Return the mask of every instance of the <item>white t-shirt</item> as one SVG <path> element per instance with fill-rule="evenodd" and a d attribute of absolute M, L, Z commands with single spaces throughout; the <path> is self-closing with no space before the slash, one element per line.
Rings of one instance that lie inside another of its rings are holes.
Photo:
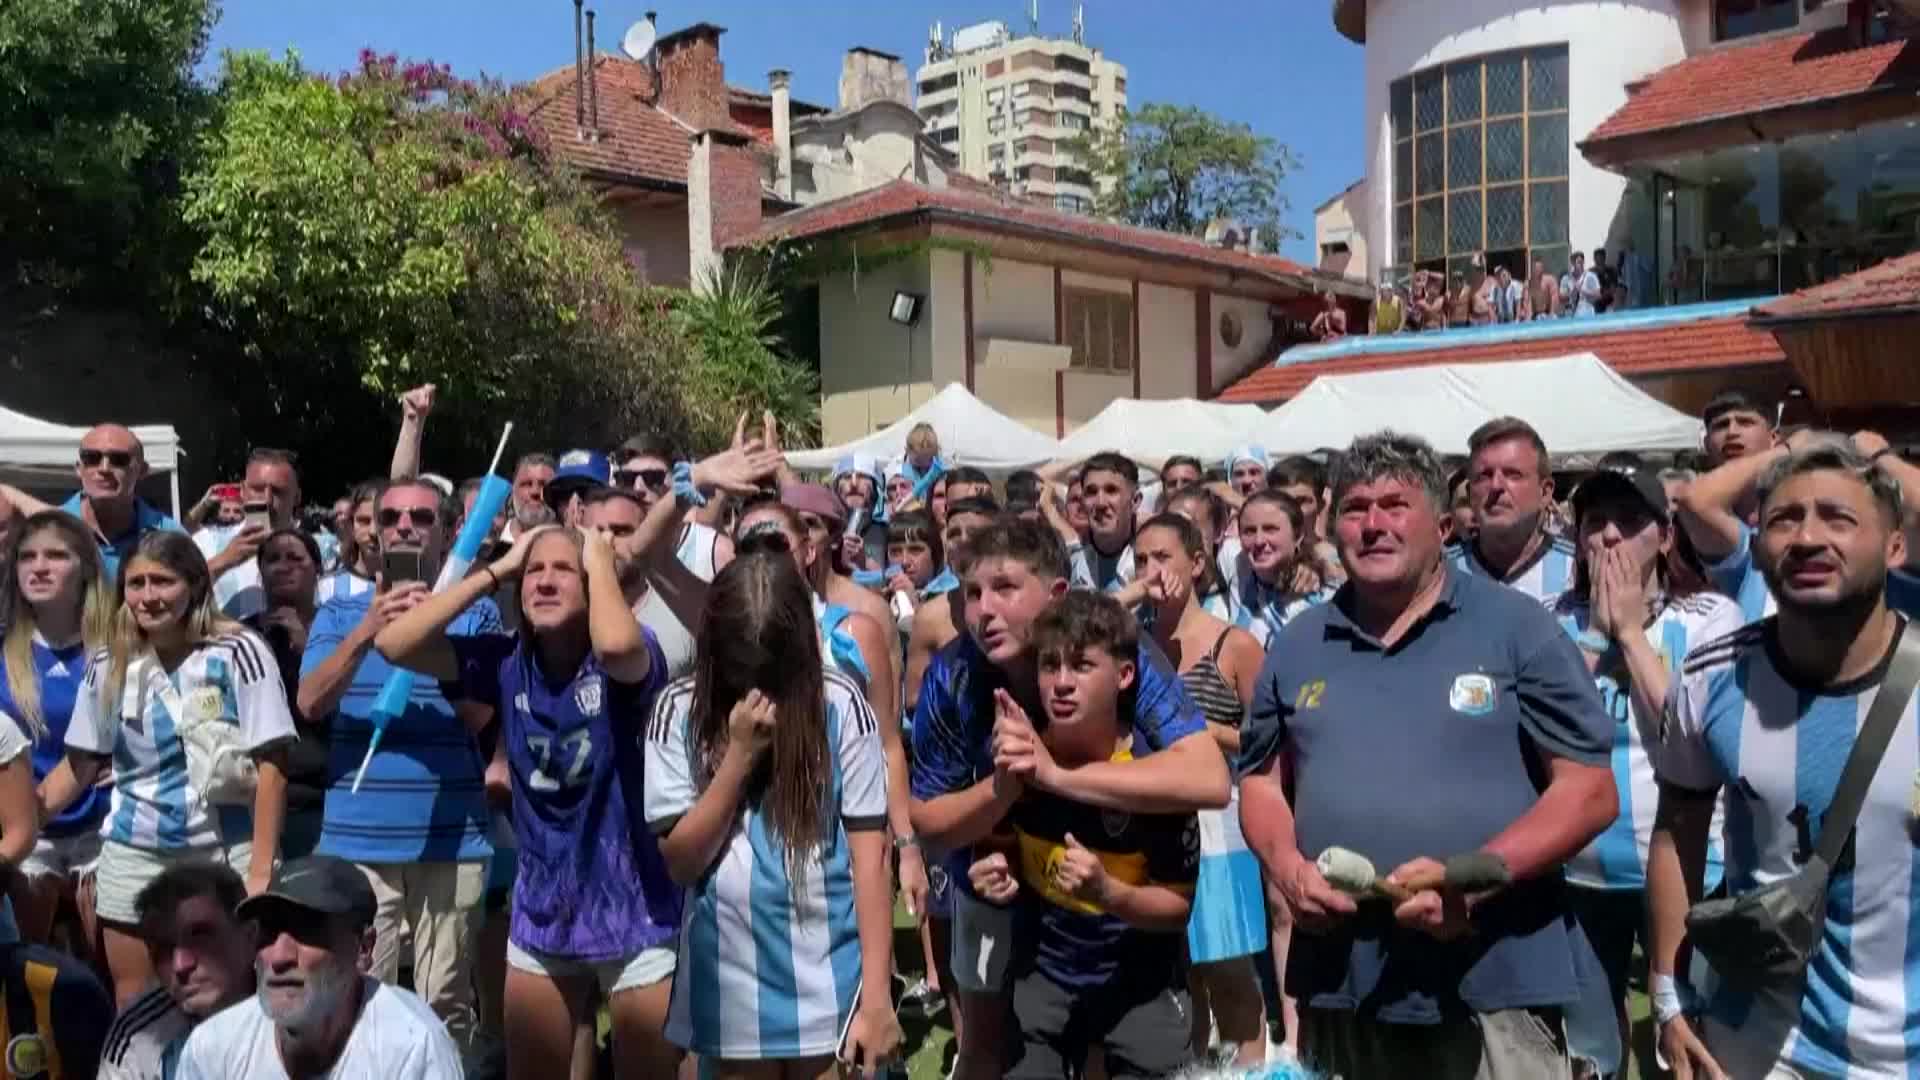
<path fill-rule="evenodd" d="M 251 558 L 223 573 L 214 583 L 214 600 L 229 618 L 242 620 L 266 610 L 266 598 L 257 559 Z M 195 544 L 209 561 L 226 549 L 244 528 L 244 523 L 226 526 L 211 526 L 200 529 L 193 534 Z"/>
<path fill-rule="evenodd" d="M 440 1020 L 415 994 L 362 977 L 364 1004 L 347 1044 L 326 1078 L 379 1077 L 383 1080 L 458 1080 L 464 1075 L 459 1053 Z M 200 1024 L 187 1041 L 177 1080 L 287 1080 L 288 1076 L 277 1047 L 275 1026 L 266 1016 L 257 997 L 250 997 Z"/>
<path fill-rule="evenodd" d="M 0 766 L 5 766 L 26 754 L 31 748 L 32 744 L 21 727 L 10 717 L 0 712 Z M 4 893 L 0 893 L 0 945 L 12 944 L 20 939 L 9 900 Z"/>

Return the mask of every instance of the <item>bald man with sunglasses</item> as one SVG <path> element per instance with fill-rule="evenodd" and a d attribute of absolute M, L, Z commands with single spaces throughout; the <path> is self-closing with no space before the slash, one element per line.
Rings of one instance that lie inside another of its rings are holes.
<path fill-rule="evenodd" d="M 11 517 L 14 512 L 27 516 L 49 509 L 60 509 L 85 523 L 97 542 L 108 580 L 117 581 L 120 562 L 137 544 L 141 536 L 150 531 L 186 532 L 179 523 L 141 498 L 136 488 L 148 473 L 142 442 L 129 428 L 118 424 L 102 423 L 88 430 L 81 440 L 74 469 L 81 488 L 57 508 L 8 485 L 0 485 L 0 521 Z"/>

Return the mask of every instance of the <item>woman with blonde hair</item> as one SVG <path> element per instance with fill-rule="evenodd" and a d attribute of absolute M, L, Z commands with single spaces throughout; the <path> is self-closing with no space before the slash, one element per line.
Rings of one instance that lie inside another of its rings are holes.
<path fill-rule="evenodd" d="M 120 571 L 121 606 L 107 647 L 93 653 L 66 732 L 67 757 L 41 787 L 44 811 L 56 816 L 90 788 L 111 760 L 115 778 L 96 878 L 96 904 L 117 1001 L 122 1008 L 145 989 L 154 974 L 146 945 L 137 933 L 136 895 L 167 867 L 191 860 L 221 862 L 244 874 L 250 895 L 266 888 L 275 859 L 285 808 L 285 751 L 296 735 L 281 677 L 267 644 L 257 634 L 218 614 L 206 561 L 189 536 L 154 531 L 143 536 Z"/>
<path fill-rule="evenodd" d="M 114 598 L 95 544 L 79 520 L 57 510 L 32 515 L 13 535 L 0 564 L 9 567 L 1 605 L 13 614 L 4 638 L 4 671 L 0 673 L 0 713 L 31 741 L 31 783 L 41 783 L 62 763 L 69 722 L 87 667 L 88 652 L 105 645 L 113 627 Z M 79 902 L 79 884 L 92 873 L 100 851 L 99 827 L 106 814 L 109 790 L 95 786 L 41 825 L 39 835 L 20 863 L 10 891 L 22 938 L 33 943 L 49 943 L 58 911 L 69 903 L 81 914 L 86 940 L 74 943 L 76 954 L 88 959 L 97 934 L 90 905 Z"/>

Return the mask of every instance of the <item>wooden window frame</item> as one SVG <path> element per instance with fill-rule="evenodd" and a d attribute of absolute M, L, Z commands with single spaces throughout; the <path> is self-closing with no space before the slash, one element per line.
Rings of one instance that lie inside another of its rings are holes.
<path fill-rule="evenodd" d="M 1124 293 L 1067 286 L 1061 288 L 1063 344 L 1069 345 L 1072 351 L 1069 370 L 1097 374 L 1129 375 L 1133 369 L 1133 316 L 1131 295 Z M 1104 343 L 1106 356 L 1094 356 L 1095 345 Z M 1104 325 L 1096 327 L 1095 319 Z"/>

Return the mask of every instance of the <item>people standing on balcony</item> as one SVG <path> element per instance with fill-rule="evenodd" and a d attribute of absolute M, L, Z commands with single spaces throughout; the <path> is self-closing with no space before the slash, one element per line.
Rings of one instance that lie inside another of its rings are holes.
<path fill-rule="evenodd" d="M 1445 330 L 1448 325 L 1447 301 L 1444 292 L 1443 274 L 1432 272 L 1427 277 L 1424 292 L 1417 304 L 1421 314 L 1421 330 Z"/>
<path fill-rule="evenodd" d="M 1496 269 L 1493 279 L 1494 283 L 1490 299 L 1494 322 L 1500 324 L 1528 321 L 1530 314 L 1529 298 L 1525 286 L 1514 279 L 1508 267 L 1503 264 Z"/>
<path fill-rule="evenodd" d="M 1591 317 L 1598 313 L 1595 305 L 1601 294 L 1600 277 L 1586 267 L 1584 254 L 1577 251 L 1572 254 L 1570 269 L 1560 280 L 1559 289 L 1562 310 L 1575 318 Z"/>
<path fill-rule="evenodd" d="M 1619 267 L 1608 264 L 1606 251 L 1602 248 L 1596 248 L 1594 252 L 1594 264 L 1592 270 L 1599 281 L 1601 288 L 1600 296 L 1595 300 L 1596 313 L 1604 314 L 1618 309 L 1617 298 L 1621 283 L 1621 277 Z"/>
<path fill-rule="evenodd" d="M 1374 312 L 1372 333 L 1379 335 L 1386 335 L 1400 332 L 1406 324 L 1407 310 L 1395 289 L 1389 285 L 1383 285 L 1378 289 Z"/>
<path fill-rule="evenodd" d="M 1558 318 L 1561 312 L 1560 290 L 1556 280 L 1547 268 L 1544 260 L 1536 259 L 1534 263 L 1529 286 L 1531 319 L 1536 320 Z"/>
<path fill-rule="evenodd" d="M 1310 325 L 1310 332 L 1318 341 L 1325 342 L 1337 340 L 1347 335 L 1348 323 L 1346 312 L 1339 307 L 1337 300 L 1331 290 L 1323 290 L 1320 295 L 1322 310 L 1315 315 Z"/>
<path fill-rule="evenodd" d="M 1492 325 L 1495 320 L 1493 296 L 1496 286 L 1495 278 L 1485 267 L 1483 255 L 1475 255 L 1474 260 L 1474 274 L 1473 291 L 1470 310 L 1470 324 L 1476 326 Z"/>
<path fill-rule="evenodd" d="M 1476 288 L 1467 281 L 1465 274 L 1456 270 L 1451 276 L 1447 292 L 1448 316 L 1448 326 L 1453 327 L 1464 327 L 1471 323 Z"/>

